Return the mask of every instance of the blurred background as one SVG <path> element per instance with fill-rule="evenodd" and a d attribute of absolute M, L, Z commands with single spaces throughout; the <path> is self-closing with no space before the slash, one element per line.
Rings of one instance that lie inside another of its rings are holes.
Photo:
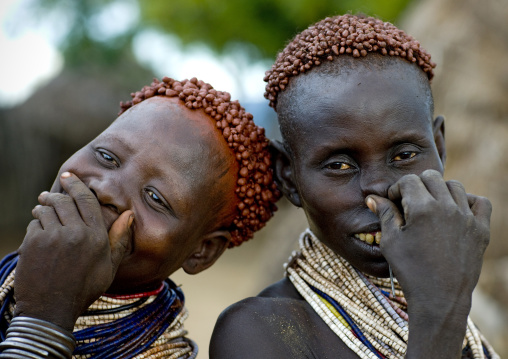
<path fill-rule="evenodd" d="M 503 358 L 508 356 L 508 242 L 504 237 L 508 230 L 508 182 L 508 24 L 508 0 L 248 0 L 150 0 L 0 0 L 0 256 L 15 250 L 21 242 L 38 194 L 49 188 L 60 165 L 73 153 L 87 143 L 114 120 L 119 109 L 118 103 L 156 77 L 168 76 L 181 79 L 195 76 L 210 83 L 217 89 L 230 91 L 267 131 L 270 138 L 279 137 L 274 114 L 263 97 L 264 87 L 263 77 L 279 50 L 298 32 L 324 17 L 348 12 L 369 14 L 394 23 L 419 40 L 438 65 L 433 85 L 437 114 L 445 114 L 448 152 L 445 177 L 461 180 L 469 192 L 489 197 L 494 205 L 491 244 L 486 253 L 482 275 L 474 297 L 472 317 Z M 200 358 L 207 358 L 208 343 L 216 318 L 225 307 L 243 298 L 256 295 L 265 286 L 281 278 L 282 265 L 297 244 L 298 235 L 306 227 L 304 214 L 283 200 L 275 217 L 253 240 L 227 252 L 213 267 L 197 276 L 189 276 L 179 271 L 172 277 L 185 290 L 190 316 L 186 325 L 201 349 Z"/>

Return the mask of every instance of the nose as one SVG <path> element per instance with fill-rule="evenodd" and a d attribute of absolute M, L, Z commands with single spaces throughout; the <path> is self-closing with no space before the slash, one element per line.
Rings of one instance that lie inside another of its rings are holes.
<path fill-rule="evenodd" d="M 383 168 L 370 168 L 361 172 L 361 177 L 360 184 L 362 193 L 364 198 L 372 194 L 377 195 L 383 197 L 387 197 L 389 188 L 395 181 L 392 174 L 388 173 L 388 171 Z"/>
<path fill-rule="evenodd" d="M 125 193 L 122 189 L 120 181 L 116 181 L 110 177 L 106 176 L 96 177 L 90 180 L 88 184 L 90 190 L 97 198 L 101 205 L 109 207 L 116 211 L 116 212 L 121 213 L 127 209 L 127 203 Z"/>

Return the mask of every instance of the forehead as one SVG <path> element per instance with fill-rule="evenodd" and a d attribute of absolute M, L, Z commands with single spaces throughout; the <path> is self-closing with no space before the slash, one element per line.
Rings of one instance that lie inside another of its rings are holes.
<path fill-rule="evenodd" d="M 174 201 L 178 200 L 189 205 L 192 199 L 207 191 L 210 187 L 209 183 L 213 181 L 231 165 L 232 156 L 222 135 L 216 128 L 212 120 L 202 110 L 189 110 L 176 98 L 152 97 L 134 106 L 117 118 L 114 123 L 94 141 L 98 144 L 104 142 L 113 146 L 121 151 L 124 156 L 128 156 L 130 163 L 136 163 L 137 168 L 144 180 L 157 181 L 161 183 L 165 192 L 171 192 Z"/>
<path fill-rule="evenodd" d="M 277 109 L 285 139 L 291 145 L 302 142 L 309 136 L 329 127 L 342 128 L 365 134 L 391 136 L 394 131 L 413 128 L 413 130 L 430 128 L 432 117 L 432 99 L 428 82 L 421 71 L 414 65 L 401 60 L 389 61 L 383 66 L 376 66 L 356 58 L 355 67 L 340 68 L 341 62 L 327 63 L 293 79 L 288 88 L 280 96 Z"/>
<path fill-rule="evenodd" d="M 176 98 L 153 97 L 134 106 L 119 117 L 102 135 L 126 141 L 138 153 L 148 153 L 153 157 L 163 157 L 168 156 L 173 164 L 181 164 L 180 167 L 191 169 L 197 166 L 187 166 L 196 159 L 205 154 L 213 154 L 221 149 L 223 140 L 219 136 L 210 118 L 200 110 L 189 110 Z"/>

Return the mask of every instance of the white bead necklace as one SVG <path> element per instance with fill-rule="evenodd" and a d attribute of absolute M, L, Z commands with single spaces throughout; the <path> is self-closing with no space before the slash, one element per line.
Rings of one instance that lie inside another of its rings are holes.
<path fill-rule="evenodd" d="M 286 274 L 301 295 L 341 340 L 361 358 L 404 358 L 407 348 L 409 330 L 408 328 L 407 305 L 402 290 L 395 279 L 395 299 L 392 295 L 386 296 L 392 289 L 390 279 L 371 277 L 359 272 L 346 261 L 320 242 L 310 230 L 306 230 L 300 237 L 300 251 L 294 253 L 286 267 Z M 493 359 L 500 358 L 476 327 L 469 317 L 463 347 L 469 345 L 475 359 L 484 359 L 484 348 Z M 356 336 L 352 331 L 356 330 Z"/>

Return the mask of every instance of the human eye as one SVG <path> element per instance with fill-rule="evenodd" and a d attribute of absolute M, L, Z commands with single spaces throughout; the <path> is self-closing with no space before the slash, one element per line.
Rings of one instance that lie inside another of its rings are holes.
<path fill-rule="evenodd" d="M 119 167 L 119 162 L 113 155 L 108 153 L 107 151 L 100 149 L 98 149 L 97 152 L 99 159 L 104 162 L 108 164 L 112 165 L 116 167 Z"/>
<path fill-rule="evenodd" d="M 415 151 L 404 151 L 397 154 L 397 155 L 393 157 L 392 162 L 395 161 L 400 161 L 407 160 L 411 159 L 417 155 L 417 152 Z"/>
<path fill-rule="evenodd" d="M 337 162 L 332 162 L 325 165 L 325 168 L 333 170 L 344 170 L 351 169 L 352 167 L 352 166 L 344 162 L 335 161 Z"/>
<path fill-rule="evenodd" d="M 160 195 L 155 192 L 154 190 L 150 189 L 146 189 L 145 191 L 148 197 L 154 202 L 159 205 L 167 208 L 167 206 L 165 202 Z"/>

